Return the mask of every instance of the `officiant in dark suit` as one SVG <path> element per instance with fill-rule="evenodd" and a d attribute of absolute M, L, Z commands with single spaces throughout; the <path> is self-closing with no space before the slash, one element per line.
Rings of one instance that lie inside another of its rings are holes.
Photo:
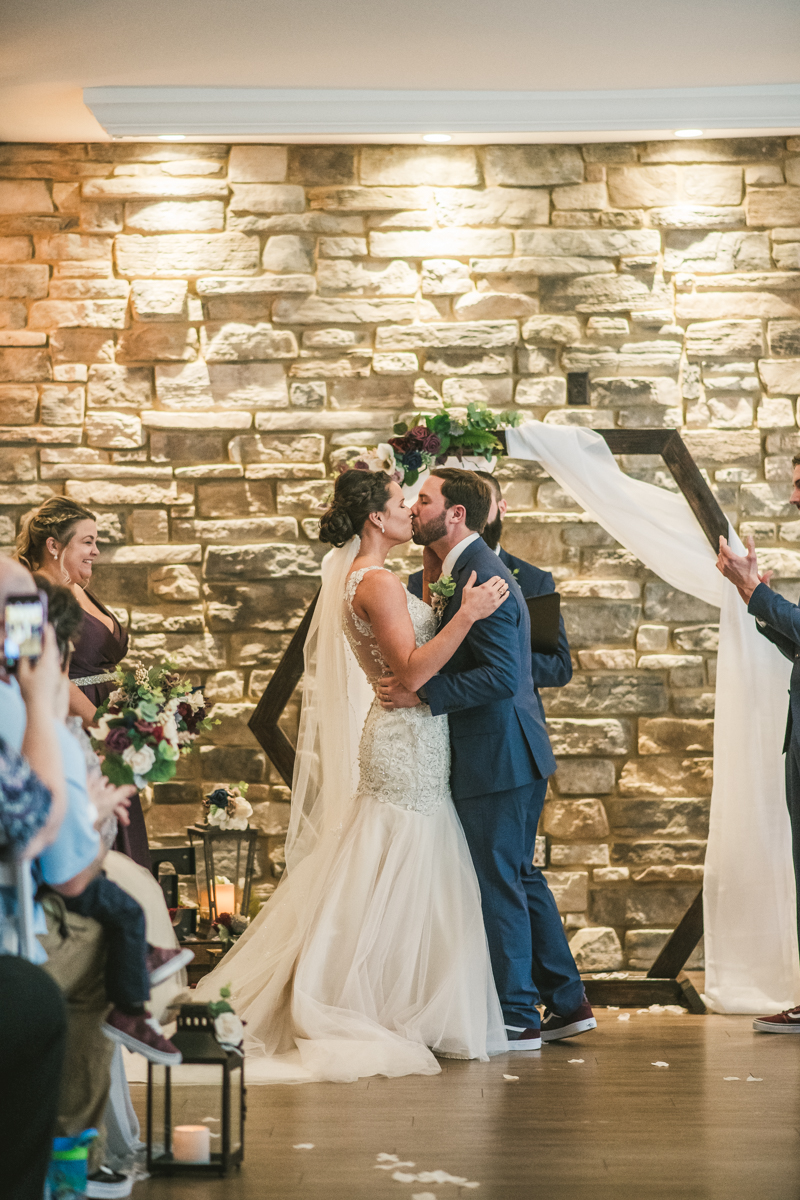
<path fill-rule="evenodd" d="M 492 501 L 488 519 L 481 536 L 486 544 L 494 551 L 516 580 L 525 599 L 555 592 L 555 586 L 552 574 L 511 554 L 500 545 L 504 517 L 508 507 L 501 490 L 499 482 L 489 472 L 475 471 L 476 475 L 487 481 L 492 490 Z M 572 661 L 563 618 L 559 616 L 559 633 L 558 648 L 556 654 L 532 653 L 532 673 L 535 692 L 543 720 L 545 715 L 539 692 L 539 687 L 562 687 L 572 679 Z M 410 575 L 408 581 L 408 591 L 422 599 L 423 571 L 421 570 Z"/>

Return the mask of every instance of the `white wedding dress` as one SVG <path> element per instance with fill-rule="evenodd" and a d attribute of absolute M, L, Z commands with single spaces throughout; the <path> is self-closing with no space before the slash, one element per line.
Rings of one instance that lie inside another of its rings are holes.
<path fill-rule="evenodd" d="M 197 1000 L 217 998 L 221 984 L 232 984 L 232 1007 L 245 1022 L 248 1081 L 289 1078 L 346 1081 L 369 1075 L 435 1074 L 441 1070 L 434 1055 L 482 1059 L 508 1049 L 502 1015 L 492 976 L 477 881 L 467 844 L 451 800 L 448 781 L 450 751 L 446 717 L 434 717 L 427 706 L 385 712 L 373 697 L 359 741 L 357 787 L 317 803 L 310 836 L 290 832 L 287 874 L 244 936 L 196 990 Z M 338 573 L 338 616 L 325 637 L 341 636 L 340 652 L 349 655 L 342 631 L 370 683 L 389 673 L 370 626 L 353 612 L 353 595 L 368 568 L 345 577 L 346 560 Z M 346 736 L 325 750 L 322 730 L 338 721 L 352 699 L 344 695 L 324 706 L 310 760 L 315 771 L 321 758 L 337 756 L 328 775 L 347 753 Z M 430 606 L 406 594 L 417 646 L 434 636 L 437 622 Z M 303 699 L 311 714 L 315 703 L 313 686 Z M 295 773 L 295 788 L 302 791 L 302 761 Z M 346 788 L 346 772 L 336 785 L 339 792 Z"/>

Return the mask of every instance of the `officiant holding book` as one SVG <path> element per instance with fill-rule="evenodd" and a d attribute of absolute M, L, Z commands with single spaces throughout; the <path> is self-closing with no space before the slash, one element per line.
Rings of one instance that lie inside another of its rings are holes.
<path fill-rule="evenodd" d="M 517 581 L 526 600 L 553 594 L 556 588 L 551 573 L 512 555 L 500 545 L 504 517 L 508 507 L 496 478 L 488 472 L 476 471 L 475 473 L 490 485 L 492 492 L 492 502 L 487 522 L 482 534 L 483 540 L 495 552 Z M 562 687 L 572 678 L 572 661 L 563 618 L 558 613 L 557 643 L 551 652 L 532 652 L 532 672 L 535 692 L 543 721 L 546 716 L 539 693 L 539 687 Z M 408 591 L 422 599 L 423 571 L 409 575 Z M 531 613 L 532 632 L 536 633 L 535 607 Z"/>

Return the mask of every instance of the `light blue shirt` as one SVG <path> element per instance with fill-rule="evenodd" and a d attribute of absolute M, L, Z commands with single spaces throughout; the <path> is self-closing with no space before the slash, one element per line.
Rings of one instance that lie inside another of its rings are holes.
<path fill-rule="evenodd" d="M 54 843 L 49 846 L 36 861 L 38 877 L 50 885 L 62 885 L 93 863 L 100 852 L 100 836 L 93 826 L 98 814 L 88 795 L 85 758 L 79 742 L 61 722 L 53 721 L 53 732 L 61 752 L 67 791 L 67 811 Z M 6 742 L 16 750 L 21 750 L 27 719 L 26 709 L 15 679 L 8 683 L 0 681 L 0 730 Z M 38 903 L 34 910 L 34 929 L 37 934 L 47 933 L 45 914 Z M 8 889 L 1 889 L 7 894 L 2 898 L 8 912 L 10 898 Z M 40 961 L 47 960 L 43 949 Z"/>

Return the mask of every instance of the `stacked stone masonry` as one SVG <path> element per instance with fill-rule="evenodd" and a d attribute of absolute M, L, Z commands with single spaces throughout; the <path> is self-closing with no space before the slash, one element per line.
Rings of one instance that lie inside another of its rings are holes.
<path fill-rule="evenodd" d="M 400 414 L 478 399 L 550 423 L 606 428 L 678 427 L 741 535 L 752 533 L 782 592 L 796 600 L 800 583 L 800 526 L 787 502 L 800 390 L 800 139 L 752 138 L 585 146 L 395 147 L 119 144 L 0 146 L 0 541 L 8 549 L 25 512 L 52 494 L 66 494 L 96 510 L 104 548 L 93 586 L 131 631 L 131 659 L 152 663 L 168 655 L 207 687 L 221 723 L 172 784 L 159 786 L 147 818 L 153 839 L 174 843 L 199 815 L 202 794 L 215 783 L 248 780 L 262 839 L 258 886 L 267 891 L 287 822 L 289 793 L 246 728 L 249 717 L 319 581 L 317 519 L 342 448 L 383 441 Z M 548 876 L 583 967 L 647 966 L 692 899 L 702 878 L 710 792 L 717 611 L 661 582 L 600 529 L 534 464 L 506 460 L 498 471 L 510 509 L 505 539 L 507 549 L 554 572 L 562 596 L 576 670 L 569 686 L 544 694 L 558 766 L 543 817 Z M 675 489 L 661 461 L 633 456 L 620 461 L 628 474 Z M 589 372 L 590 407 L 567 406 L 566 374 Z M 401 573 L 419 564 L 414 547 L 405 547 L 394 564 Z M 296 728 L 297 703 L 284 716 L 288 733 Z"/>

